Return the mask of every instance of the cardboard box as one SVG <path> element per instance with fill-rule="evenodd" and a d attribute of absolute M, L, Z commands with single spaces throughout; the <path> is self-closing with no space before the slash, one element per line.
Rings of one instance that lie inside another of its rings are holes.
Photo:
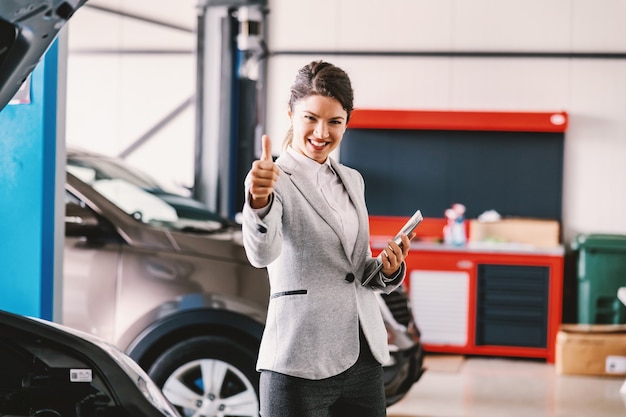
<path fill-rule="evenodd" d="M 564 324 L 557 333 L 555 359 L 556 373 L 561 374 L 608 376 L 626 376 L 626 325 Z"/>
<path fill-rule="evenodd" d="M 469 241 L 484 241 L 507 242 L 529 244 L 539 247 L 551 247 L 558 246 L 560 242 L 560 226 L 558 221 L 552 220 L 525 218 L 513 218 L 490 222 L 481 222 L 475 219 L 470 220 L 469 229 Z"/>

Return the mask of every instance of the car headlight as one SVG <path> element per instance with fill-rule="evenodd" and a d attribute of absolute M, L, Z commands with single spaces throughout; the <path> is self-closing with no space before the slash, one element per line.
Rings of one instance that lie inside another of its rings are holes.
<path fill-rule="evenodd" d="M 166 416 L 171 417 L 179 417 L 180 415 L 173 407 L 153 381 L 135 361 L 114 347 L 107 344 L 108 350 L 111 355 L 115 360 L 133 380 L 146 399 L 150 402 Z"/>

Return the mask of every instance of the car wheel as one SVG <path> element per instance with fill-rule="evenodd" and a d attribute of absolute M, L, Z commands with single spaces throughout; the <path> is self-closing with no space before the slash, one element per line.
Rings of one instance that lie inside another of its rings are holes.
<path fill-rule="evenodd" d="M 186 340 L 175 345 L 163 353 L 148 370 L 149 375 L 162 390 L 165 396 L 184 417 L 197 416 L 236 416 L 259 417 L 258 374 L 255 369 L 256 353 L 228 338 L 217 336 L 204 336 Z"/>

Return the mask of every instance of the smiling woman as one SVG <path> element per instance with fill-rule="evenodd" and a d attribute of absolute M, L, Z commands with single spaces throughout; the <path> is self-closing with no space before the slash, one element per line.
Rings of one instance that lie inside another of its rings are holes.
<path fill-rule="evenodd" d="M 271 157 L 271 142 L 267 135 L 263 136 L 261 159 L 254 161 L 245 182 L 247 200 L 243 210 L 243 240 L 248 258 L 253 266 L 268 268 L 271 292 L 267 319 L 256 366 L 260 373 L 260 402 L 262 415 L 305 417 L 321 415 L 358 415 L 362 417 L 384 417 L 387 404 L 382 366 L 390 361 L 389 342 L 377 297 L 378 293 L 390 294 L 402 284 L 406 271 L 404 260 L 409 251 L 410 241 L 404 234 L 399 242 L 390 240 L 379 260 L 371 257 L 367 208 L 364 197 L 365 184 L 358 171 L 338 163 L 328 155 L 341 143 L 353 106 L 353 93 L 349 76 L 340 68 L 325 61 L 313 61 L 300 69 L 292 86 L 288 112 L 292 125 L 287 134 L 284 151 L 275 163 Z M 380 270 L 369 283 L 364 282 L 364 277 L 380 265 Z"/>

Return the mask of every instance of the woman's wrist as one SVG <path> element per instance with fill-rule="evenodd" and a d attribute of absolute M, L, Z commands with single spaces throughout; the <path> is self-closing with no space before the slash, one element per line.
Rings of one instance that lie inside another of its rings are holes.
<path fill-rule="evenodd" d="M 271 195 L 261 198 L 255 198 L 251 195 L 250 195 L 248 200 L 251 207 L 251 208 L 256 209 L 261 209 L 266 207 L 269 206 L 272 200 L 272 194 L 269 194 Z"/>

